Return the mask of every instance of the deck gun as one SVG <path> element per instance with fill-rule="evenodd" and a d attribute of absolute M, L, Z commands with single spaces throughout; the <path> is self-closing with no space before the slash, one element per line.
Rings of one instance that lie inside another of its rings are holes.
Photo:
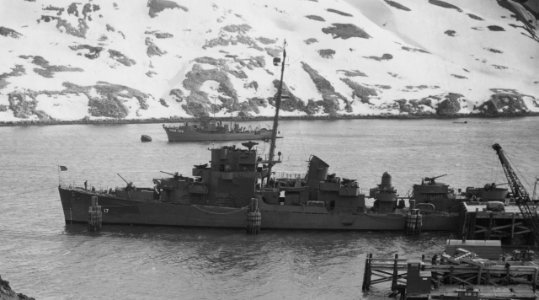
<path fill-rule="evenodd" d="M 428 182 L 430 184 L 435 184 L 435 180 L 439 178 L 447 175 L 448 174 L 443 174 L 438 176 L 432 177 L 427 177 L 423 178 L 423 183 L 426 182 Z"/>
<path fill-rule="evenodd" d="M 127 187 L 128 189 L 133 187 L 133 182 L 130 182 L 128 181 L 118 173 L 117 174 L 127 185 Z"/>
<path fill-rule="evenodd" d="M 160 171 L 161 173 L 169 175 L 174 177 L 175 178 L 182 178 L 183 176 L 177 172 L 173 173 L 162 171 Z"/>

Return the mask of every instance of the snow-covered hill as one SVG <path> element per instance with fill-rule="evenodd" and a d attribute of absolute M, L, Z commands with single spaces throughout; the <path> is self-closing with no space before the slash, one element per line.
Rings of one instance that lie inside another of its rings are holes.
<path fill-rule="evenodd" d="M 285 79 L 286 91 L 282 106 L 283 116 L 354 115 L 448 115 L 478 113 L 508 113 L 539 112 L 539 38 L 537 34 L 537 15 L 532 6 L 510 0 L 272 0 L 211 1 L 205 0 L 84 0 L 80 3 L 69 0 L 14 0 L 0 2 L 0 121 L 107 119 L 139 119 L 200 116 L 211 114 L 217 116 L 271 116 L 280 67 L 273 65 L 273 58 L 282 56 L 283 41 L 288 41 Z"/>

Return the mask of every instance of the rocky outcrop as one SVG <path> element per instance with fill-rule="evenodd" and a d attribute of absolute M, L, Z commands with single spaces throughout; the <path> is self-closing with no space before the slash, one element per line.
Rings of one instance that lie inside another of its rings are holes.
<path fill-rule="evenodd" d="M 389 0 L 384 0 L 387 4 L 395 8 L 406 11 L 411 11 L 411 9 L 395 1 Z"/>
<path fill-rule="evenodd" d="M 454 30 L 446 30 L 444 33 L 449 36 L 454 37 L 456 33 L 456 31 Z"/>
<path fill-rule="evenodd" d="M 99 81 L 95 85 L 85 86 L 81 86 L 68 82 L 64 82 L 63 85 L 66 89 L 56 92 L 47 92 L 46 95 L 58 95 L 81 94 L 85 95 L 88 99 L 88 111 L 91 116 L 96 117 L 105 117 L 119 119 L 125 118 L 129 114 L 129 110 L 124 104 L 124 102 L 130 99 L 136 99 L 139 105 L 139 109 L 148 109 L 147 101 L 150 99 L 150 96 L 135 89 L 126 86 Z"/>
<path fill-rule="evenodd" d="M 167 52 L 162 50 L 156 45 L 154 43 L 151 38 L 147 37 L 145 40 L 145 43 L 147 47 L 147 54 L 149 57 L 154 56 L 161 56 L 167 53 Z"/>
<path fill-rule="evenodd" d="M 321 49 L 317 51 L 322 58 L 329 58 L 327 59 L 333 58 L 334 54 L 336 53 L 335 50 L 331 49 Z"/>
<path fill-rule="evenodd" d="M 4 280 L 3 280 L 0 275 L 0 299 L 3 300 L 35 300 L 34 298 L 30 297 L 27 296 L 21 293 L 17 293 L 11 289 L 10 285 L 8 281 Z"/>
<path fill-rule="evenodd" d="M 83 56 L 89 59 L 95 59 L 99 57 L 101 52 L 104 48 L 99 46 L 94 46 L 83 44 L 79 44 L 81 45 L 73 45 L 69 46 L 70 49 L 76 51 L 78 55 L 85 55 Z"/>
<path fill-rule="evenodd" d="M 393 57 L 393 55 L 386 53 L 385 53 L 381 56 L 364 56 L 364 58 L 372 59 L 378 61 L 387 60 L 391 60 Z"/>
<path fill-rule="evenodd" d="M 173 97 L 176 102 L 182 102 L 184 97 L 184 95 L 181 89 L 172 89 L 171 91 L 170 89 L 169 95 Z"/>
<path fill-rule="evenodd" d="M 478 109 L 481 113 L 488 115 L 508 115 L 521 114 L 529 111 L 523 99 L 523 95 L 519 93 L 515 90 L 509 89 L 493 89 L 494 94 L 492 94 L 490 99 L 479 106 Z"/>
<path fill-rule="evenodd" d="M 0 26 L 0 35 L 6 37 L 17 38 L 19 38 L 23 35 L 18 32 L 12 29 L 6 27 Z"/>
<path fill-rule="evenodd" d="M 185 7 L 180 5 L 173 1 L 165 0 L 149 0 L 147 4 L 149 11 L 148 13 L 150 17 L 155 18 L 158 14 L 159 13 L 166 9 L 179 9 L 184 11 L 186 12 L 189 10 Z"/>
<path fill-rule="evenodd" d="M 186 75 L 186 77 L 183 83 L 184 88 L 190 91 L 190 94 L 185 98 L 186 102 L 182 107 L 185 109 L 187 113 L 196 117 L 207 116 L 210 112 L 224 108 L 231 113 L 238 109 L 238 97 L 235 89 L 226 72 L 219 68 L 209 69 L 204 69 L 198 64 L 194 64 L 191 70 Z M 211 107 L 210 102 L 206 93 L 200 90 L 202 84 L 210 79 L 219 83 L 218 90 L 220 94 L 218 98 L 222 103 L 222 107 Z M 214 62 L 212 58 L 208 61 Z"/>
<path fill-rule="evenodd" d="M 333 35 L 334 40 L 338 38 L 345 39 L 356 37 L 367 39 L 372 38 L 369 34 L 362 29 L 353 24 L 349 24 L 333 23 L 332 26 L 328 27 L 322 29 L 322 32 Z"/>
<path fill-rule="evenodd" d="M 154 36 L 155 38 L 160 39 L 165 39 L 172 38 L 175 36 L 172 34 L 167 32 L 153 31 L 145 31 L 145 34 L 149 34 Z"/>
<path fill-rule="evenodd" d="M 353 91 L 353 97 L 359 98 L 362 103 L 369 103 L 370 105 L 369 97 L 372 96 L 377 96 L 377 94 L 376 89 L 367 87 L 355 82 L 348 78 L 341 78 L 341 80 L 347 84 Z"/>
<path fill-rule="evenodd" d="M 218 37 L 208 40 L 202 48 L 204 49 L 216 47 L 221 46 L 226 46 L 242 44 L 260 51 L 264 50 L 259 46 L 255 39 L 254 39 L 247 34 L 252 28 L 247 24 L 230 24 L 232 25 L 227 25 L 221 28 Z"/>
<path fill-rule="evenodd" d="M 459 113 L 459 112 L 461 108 L 460 104 L 459 99 L 464 97 L 463 95 L 455 93 L 450 93 L 445 96 L 445 97 L 438 105 L 436 111 L 437 114 L 441 116 L 454 116 Z"/>
<path fill-rule="evenodd" d="M 72 2 L 67 8 L 66 12 L 71 17 L 75 17 L 77 23 L 73 24 L 68 20 L 71 18 L 62 18 L 64 8 L 60 7 L 53 7 L 49 6 L 46 10 L 51 11 L 56 11 L 56 15 L 52 15 L 46 14 L 41 16 L 37 23 L 42 21 L 49 22 L 56 21 L 56 27 L 59 31 L 78 37 L 85 38 L 90 26 L 87 24 L 93 20 L 93 13 L 99 11 L 100 9 L 99 5 L 94 4 L 90 2 L 83 4 L 84 3 Z"/>
<path fill-rule="evenodd" d="M 283 83 L 280 109 L 283 111 L 293 112 L 294 111 L 304 111 L 305 107 L 304 102 L 293 94 L 290 90 L 286 83 Z M 275 100 L 274 100 L 277 95 L 277 92 L 273 97 L 269 99 L 269 103 L 275 106 Z M 273 84 L 276 89 L 277 89 L 279 85 L 279 81 L 274 79 Z"/>
<path fill-rule="evenodd" d="M 323 102 L 324 112 L 332 116 L 337 115 L 339 108 L 339 100 L 345 101 L 348 111 L 350 108 L 347 99 L 339 93 L 335 91 L 335 89 L 329 81 L 318 73 L 318 72 L 305 62 L 302 62 L 302 67 L 308 74 L 318 90 L 322 96 Z"/>
<path fill-rule="evenodd" d="M 60 72 L 83 72 L 83 69 L 75 67 L 66 66 L 58 65 L 50 65 L 48 61 L 41 56 L 28 56 L 22 55 L 18 57 L 26 59 L 32 59 L 31 62 L 35 65 L 39 66 L 39 68 L 34 68 L 33 71 L 38 74 L 44 77 L 49 78 L 53 78 L 55 73 Z"/>
<path fill-rule="evenodd" d="M 422 116 L 428 115 L 432 115 L 432 100 L 429 98 L 424 98 L 419 100 L 413 99 L 398 99 L 393 102 L 394 103 L 384 104 L 380 107 L 388 111 L 396 111 L 400 114 Z"/>
<path fill-rule="evenodd" d="M 366 77 L 368 76 L 364 73 L 358 70 L 338 70 L 338 72 L 342 72 L 343 75 L 349 77 L 355 77 L 357 76 Z"/>
<path fill-rule="evenodd" d="M 267 45 L 271 44 L 275 44 L 277 40 L 276 39 L 272 39 L 264 37 L 259 37 L 257 38 L 256 39 L 256 40 L 263 44 Z"/>
<path fill-rule="evenodd" d="M 108 50 L 108 51 L 110 58 L 111 58 L 115 60 L 121 64 L 125 66 L 132 66 L 132 65 L 136 64 L 136 61 L 128 57 L 119 51 L 111 49 Z"/>
<path fill-rule="evenodd" d="M 491 31 L 504 31 L 506 30 L 502 27 L 497 25 L 490 25 L 486 27 Z"/>
<path fill-rule="evenodd" d="M 8 94 L 9 109 L 12 111 L 14 116 L 21 119 L 27 119 L 32 116 L 36 116 L 40 120 L 51 120 L 50 116 L 44 112 L 36 109 L 37 107 L 36 94 L 34 91 L 24 90 L 13 92 Z"/>
<path fill-rule="evenodd" d="M 452 4 L 439 0 L 429 0 L 429 3 L 445 8 L 458 10 L 456 11 L 461 12 L 462 12 L 462 9 Z"/>
<path fill-rule="evenodd" d="M 539 42 L 539 38 L 536 32 L 537 28 L 537 24 L 538 14 L 529 7 L 518 2 L 522 2 L 523 1 L 497 0 L 498 5 L 507 9 L 512 12 L 512 17 L 524 24 L 523 28 L 528 31 L 529 37 Z"/>
<path fill-rule="evenodd" d="M 16 77 L 25 74 L 25 68 L 21 65 L 15 65 L 11 70 L 10 72 L 0 74 L 0 90 L 7 86 L 9 84 L 8 83 L 7 79 L 10 77 Z"/>
<path fill-rule="evenodd" d="M 324 22 L 325 20 L 325 19 L 319 16 L 315 15 L 308 15 L 304 17 L 306 17 L 306 18 L 317 21 Z"/>
<path fill-rule="evenodd" d="M 330 8 L 326 10 L 329 12 L 331 12 L 342 16 L 353 17 L 353 15 L 345 12 L 340 11 L 335 9 Z"/>
<path fill-rule="evenodd" d="M 470 13 L 466 14 L 472 19 L 480 21 L 483 21 L 484 19 L 474 14 Z"/>
<path fill-rule="evenodd" d="M 32 94 L 28 93 L 20 92 L 18 93 L 15 92 L 8 94 L 9 108 L 13 113 L 15 117 L 23 119 L 27 119 L 31 116 L 35 114 L 36 109 L 37 105 L 37 102 Z"/>

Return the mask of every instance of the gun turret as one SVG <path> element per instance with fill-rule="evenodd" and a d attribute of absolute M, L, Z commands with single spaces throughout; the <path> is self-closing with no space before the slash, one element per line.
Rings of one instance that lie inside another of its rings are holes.
<path fill-rule="evenodd" d="M 246 147 L 249 151 L 255 146 L 259 144 L 258 143 L 250 141 L 247 142 L 242 143 L 242 145 Z"/>
<path fill-rule="evenodd" d="M 128 190 L 132 188 L 133 188 L 133 182 L 130 182 L 128 181 L 124 178 L 118 173 L 116 174 L 126 183 L 127 187 L 126 187 Z"/>
<path fill-rule="evenodd" d="M 183 177 L 177 172 L 173 173 L 162 171 L 160 171 L 161 173 L 169 175 L 174 177 L 175 178 Z"/>
<path fill-rule="evenodd" d="M 448 174 L 443 174 L 438 176 L 432 177 L 427 177 L 423 178 L 423 182 L 427 182 L 431 184 L 434 184 L 436 179 L 440 178 L 441 177 L 445 176 Z"/>
<path fill-rule="evenodd" d="M 126 184 L 130 183 L 118 173 L 117 174 Z"/>

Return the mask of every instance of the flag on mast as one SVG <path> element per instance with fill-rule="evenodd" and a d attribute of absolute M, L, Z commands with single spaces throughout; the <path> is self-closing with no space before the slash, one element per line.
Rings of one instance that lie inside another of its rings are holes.
<path fill-rule="evenodd" d="M 62 171 L 67 171 L 68 170 L 66 166 L 63 166 L 59 165 L 59 170 Z"/>

